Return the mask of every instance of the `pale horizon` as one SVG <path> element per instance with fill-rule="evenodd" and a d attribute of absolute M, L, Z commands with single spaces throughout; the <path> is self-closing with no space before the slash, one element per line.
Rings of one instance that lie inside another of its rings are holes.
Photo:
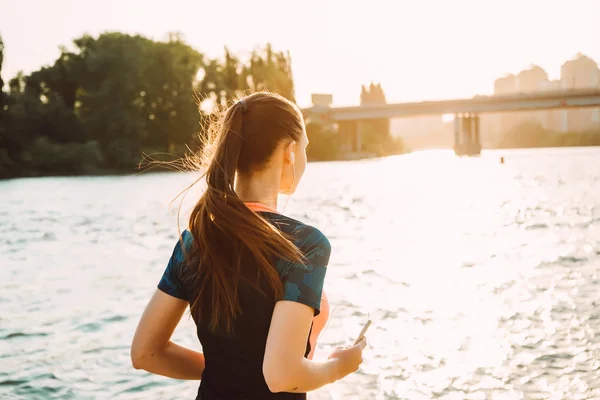
<path fill-rule="evenodd" d="M 222 56 L 224 46 L 241 55 L 270 41 L 277 50 L 289 50 L 291 54 L 297 101 L 302 106 L 310 105 L 310 93 L 332 93 L 336 105 L 358 104 L 361 85 L 373 81 L 381 83 L 389 102 L 471 97 L 477 94 L 492 94 L 494 80 L 508 73 L 517 73 L 533 64 L 545 68 L 551 80 L 560 78 L 560 66 L 580 51 L 600 63 L 600 48 L 596 39 L 600 37 L 600 2 L 589 0 L 544 2 L 535 0 L 523 4 L 516 1 L 484 1 L 464 0 L 451 2 L 424 1 L 413 4 L 387 1 L 352 2 L 307 0 L 294 8 L 286 9 L 287 3 L 265 0 L 251 2 L 203 3 L 186 0 L 171 0 L 168 5 L 131 0 L 125 3 L 109 0 L 84 6 L 74 0 L 56 0 L 51 3 L 32 0 L 22 0 L 17 3 L 5 1 L 0 19 L 0 34 L 4 38 L 5 54 L 2 76 L 7 83 L 20 69 L 27 73 L 54 62 L 59 54 L 59 46 L 71 46 L 72 40 L 86 33 L 96 36 L 105 31 L 118 31 L 162 40 L 172 31 L 180 31 L 190 45 L 210 57 Z"/>

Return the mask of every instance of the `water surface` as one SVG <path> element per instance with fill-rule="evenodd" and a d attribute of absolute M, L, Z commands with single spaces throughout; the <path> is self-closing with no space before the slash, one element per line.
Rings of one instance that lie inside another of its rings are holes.
<path fill-rule="evenodd" d="M 308 397 L 315 399 L 586 399 L 600 396 L 600 148 L 486 152 L 479 158 L 456 158 L 449 152 L 429 152 L 365 161 L 310 164 L 299 191 L 285 207 L 285 213 L 317 226 L 330 238 L 333 249 L 326 285 L 334 315 L 321 341 L 317 357 L 325 357 L 333 346 L 347 344 L 359 331 L 368 314 L 373 320 L 363 368 L 357 373 Z M 172 380 L 131 369 L 128 350 L 135 326 L 164 269 L 178 235 L 177 218 L 167 204 L 194 176 L 172 173 L 122 177 L 40 178 L 0 181 L 0 399 L 194 399 L 198 383 Z M 199 349 L 192 321 L 185 316 L 175 333 L 174 341 Z"/>

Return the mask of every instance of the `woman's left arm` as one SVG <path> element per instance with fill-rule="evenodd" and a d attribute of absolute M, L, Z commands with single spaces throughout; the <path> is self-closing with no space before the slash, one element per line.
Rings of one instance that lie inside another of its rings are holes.
<path fill-rule="evenodd" d="M 170 341 L 172 334 L 180 320 L 188 305 L 187 301 L 177 298 L 157 289 L 147 306 L 141 318 L 135 333 L 131 347 L 131 359 L 134 368 L 145 370 L 152 373 L 177 379 L 200 380 L 205 366 L 204 354 L 176 344 Z"/>

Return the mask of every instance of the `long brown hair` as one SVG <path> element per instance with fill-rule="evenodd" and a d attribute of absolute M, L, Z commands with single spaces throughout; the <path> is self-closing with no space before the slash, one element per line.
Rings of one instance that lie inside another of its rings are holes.
<path fill-rule="evenodd" d="M 257 280 L 248 282 L 259 291 L 258 278 L 265 277 L 276 300 L 282 297 L 282 283 L 273 262 L 275 257 L 302 263 L 302 255 L 296 246 L 263 218 L 248 208 L 240 199 L 234 189 L 236 174 L 249 174 L 266 166 L 278 145 L 286 139 L 299 141 L 304 128 L 301 114 L 297 106 L 281 96 L 271 93 L 255 93 L 238 101 L 225 110 L 217 121 L 209 126 L 209 141 L 203 147 L 201 156 L 206 166 L 206 190 L 193 209 L 189 221 L 189 228 L 194 239 L 195 257 L 189 257 L 192 280 L 197 291 L 191 301 L 191 313 L 198 320 L 204 318 L 201 303 L 209 304 L 211 317 L 209 323 L 210 329 L 231 332 L 233 321 L 240 312 L 238 289 L 241 280 L 249 280 L 241 275 L 242 254 L 250 254 L 258 267 Z"/>

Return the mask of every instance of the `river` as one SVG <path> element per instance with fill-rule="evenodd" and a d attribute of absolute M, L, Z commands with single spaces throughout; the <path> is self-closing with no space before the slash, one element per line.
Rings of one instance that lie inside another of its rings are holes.
<path fill-rule="evenodd" d="M 600 148 L 563 149 L 486 151 L 478 158 L 458 158 L 448 151 L 429 151 L 382 159 L 310 164 L 297 194 L 279 206 L 286 214 L 318 226 L 330 239 L 333 250 L 325 285 L 334 313 L 319 343 L 317 358 L 326 356 L 332 347 L 349 343 L 369 316 L 373 321 L 361 371 L 311 395 L 308 399 L 600 399 Z M 0 399 L 193 399 L 199 383 L 172 380 L 132 369 L 129 358 L 129 345 L 139 317 L 163 271 L 178 234 L 176 206 L 168 203 L 195 176 L 184 172 L 110 177 L 34 178 L 0 181 Z M 176 342 L 199 349 L 192 320 L 185 316 L 173 336 Z M 198 191 L 189 194 L 182 210 L 184 217 Z"/>

